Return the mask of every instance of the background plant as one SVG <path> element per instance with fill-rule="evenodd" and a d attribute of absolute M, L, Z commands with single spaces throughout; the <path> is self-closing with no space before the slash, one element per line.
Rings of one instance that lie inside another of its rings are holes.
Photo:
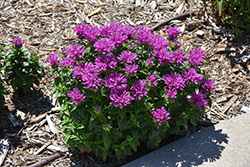
<path fill-rule="evenodd" d="M 5 54 L 7 55 L 2 55 L 3 61 L 3 68 L 5 79 L 8 84 L 12 86 L 13 89 L 20 88 L 27 92 L 32 88 L 33 88 L 33 84 L 34 82 L 37 86 L 39 85 L 39 81 L 44 73 L 44 69 L 42 65 L 40 65 L 38 61 L 39 59 L 39 52 L 34 54 L 32 53 L 29 55 L 26 53 L 31 52 L 27 49 L 23 49 L 22 46 L 23 43 L 20 38 L 15 38 L 17 39 L 12 40 L 13 45 L 11 49 Z"/>
<path fill-rule="evenodd" d="M 153 149 L 169 134 L 178 132 L 181 127 L 186 127 L 189 120 L 193 125 L 197 119 L 202 116 L 206 105 L 211 103 L 209 96 L 214 89 L 214 81 L 210 79 L 208 75 L 200 70 L 200 66 L 205 63 L 203 58 L 206 54 L 198 48 L 189 52 L 179 50 L 181 43 L 177 40 L 177 36 L 181 33 L 176 26 L 166 31 L 169 37 L 167 38 L 152 34 L 150 29 L 141 26 L 137 27 L 126 26 L 119 23 L 112 23 L 108 26 L 103 26 L 99 28 L 83 24 L 76 27 L 75 31 L 79 37 L 75 43 L 68 48 L 62 48 L 62 55 L 54 54 L 48 56 L 48 61 L 54 69 L 54 73 L 58 75 L 54 83 L 55 93 L 61 106 L 61 110 L 60 115 L 63 119 L 63 134 L 72 151 L 76 145 L 79 149 L 83 148 L 88 152 L 93 152 L 98 156 L 102 156 L 104 161 L 109 156 L 117 155 L 118 160 L 125 155 L 132 155 L 132 150 L 137 151 L 137 147 L 144 141 L 148 149 Z"/>
<path fill-rule="evenodd" d="M 4 106 L 5 102 L 5 99 L 3 95 L 6 94 L 7 94 L 7 90 L 4 86 L 2 79 L 0 77 L 0 109 Z M 1 53 L 2 52 L 3 52 L 5 48 L 5 44 L 4 46 L 0 45 L 0 70 L 2 71 L 2 65 L 1 61 L 3 56 Z"/>
<path fill-rule="evenodd" d="M 222 22 L 224 22 L 234 26 L 235 28 L 235 30 L 236 38 L 240 37 L 242 33 L 241 28 L 249 33 L 250 31 L 250 1 L 248 0 L 215 0 L 217 1 L 213 1 L 213 5 L 217 7 L 219 17 L 220 17 Z"/>

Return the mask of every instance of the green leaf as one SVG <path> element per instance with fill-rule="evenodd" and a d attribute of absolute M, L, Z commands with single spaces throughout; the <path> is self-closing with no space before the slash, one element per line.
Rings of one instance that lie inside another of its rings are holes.
<path fill-rule="evenodd" d="M 98 124 L 99 120 L 97 119 L 93 119 L 93 120 L 89 122 L 89 131 L 90 131 Z"/>

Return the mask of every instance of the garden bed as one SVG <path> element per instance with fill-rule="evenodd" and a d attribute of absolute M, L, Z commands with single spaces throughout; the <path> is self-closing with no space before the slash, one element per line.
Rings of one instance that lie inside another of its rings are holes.
<path fill-rule="evenodd" d="M 208 54 L 204 70 L 210 73 L 212 77 L 216 82 L 217 87 L 215 92 L 212 96 L 213 105 L 205 111 L 204 118 L 209 120 L 214 124 L 221 120 L 228 119 L 246 112 L 249 105 L 250 77 L 249 79 L 250 57 L 249 53 L 250 49 L 249 42 L 250 37 L 246 33 L 245 38 L 232 42 L 233 35 L 231 30 L 225 29 L 218 29 L 216 21 L 212 13 L 212 9 L 208 1 L 207 12 L 205 11 L 200 0 L 197 4 L 188 4 L 183 1 L 176 1 L 176 3 L 167 3 L 159 1 L 154 5 L 151 1 L 141 5 L 128 1 L 121 5 L 121 1 L 57 1 L 45 1 L 42 3 L 39 1 L 7 1 L 3 4 L 0 4 L 3 10 L 0 14 L 1 24 L 0 30 L 2 37 L 0 40 L 0 44 L 10 44 L 9 41 L 16 37 L 20 37 L 24 42 L 24 47 L 36 52 L 41 51 L 40 61 L 49 72 L 50 68 L 48 64 L 45 60 L 47 56 L 52 53 L 59 53 L 61 47 L 71 44 L 76 36 L 73 32 L 73 28 L 78 24 L 83 23 L 99 26 L 115 21 L 125 24 L 136 25 L 143 25 L 151 28 L 157 23 L 181 13 L 196 9 L 200 10 L 197 14 L 181 21 L 173 21 L 156 31 L 159 35 L 164 35 L 162 30 L 171 25 L 177 25 L 180 29 L 184 31 L 180 38 L 181 43 L 183 44 L 182 49 L 191 50 L 197 47 L 201 47 Z M 20 91 L 14 92 L 10 87 L 6 87 L 12 92 L 6 96 L 6 107 L 0 111 L 0 116 L 1 120 L 0 125 L 3 131 L 0 131 L 0 140 L 6 136 L 9 138 L 10 148 L 3 166 L 27 166 L 53 154 L 60 152 L 61 156 L 47 165 L 49 166 L 69 166 L 74 164 L 80 166 L 107 166 L 112 164 L 116 166 L 126 163 L 137 157 L 125 157 L 121 160 L 110 159 L 104 164 L 91 154 L 84 153 L 82 154 L 76 150 L 72 153 L 69 150 L 63 139 L 61 132 L 61 126 L 52 126 L 60 122 L 57 111 L 57 107 L 54 102 L 53 91 L 51 87 L 53 82 L 54 76 L 47 76 L 42 80 L 42 84 L 34 90 L 32 94 L 26 94 Z M 171 142 L 189 133 L 194 132 L 203 128 L 205 121 L 201 121 L 198 127 L 190 126 L 189 132 L 181 131 L 183 134 L 174 135 L 166 139 L 165 143 Z M 138 148 L 137 156 L 141 156 L 149 151 L 142 146 Z M 19 125 L 15 126 L 9 119 L 9 113 L 12 113 Z M 88 18 L 88 14 L 101 7 L 101 10 Z M 44 150 L 38 151 L 47 142 L 52 142 Z M 196 34 L 198 30 L 204 31 L 204 35 L 200 36 Z"/>

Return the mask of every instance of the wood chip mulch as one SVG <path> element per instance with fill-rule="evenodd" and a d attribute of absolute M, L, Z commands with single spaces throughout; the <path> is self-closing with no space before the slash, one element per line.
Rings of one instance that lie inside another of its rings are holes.
<path fill-rule="evenodd" d="M 178 0 L 174 2 L 168 2 L 161 0 L 154 1 L 150 0 L 87 0 L 83 1 L 77 0 L 4 0 L 0 2 L 0 44 L 8 44 L 7 51 L 11 45 L 10 41 L 17 37 L 21 38 L 24 43 L 24 47 L 29 49 L 34 52 L 40 52 L 40 61 L 49 72 L 50 66 L 46 61 L 46 57 L 52 53 L 60 53 L 60 49 L 64 46 L 70 45 L 76 37 L 73 31 L 75 26 L 83 23 L 91 25 L 100 26 L 115 21 L 134 26 L 142 25 L 151 28 L 164 20 L 186 12 L 190 12 L 191 16 L 176 20 L 172 20 L 153 32 L 162 35 L 166 35 L 163 30 L 174 25 L 178 26 L 182 32 L 180 39 L 182 44 L 181 49 L 190 50 L 199 47 L 207 53 L 206 60 L 206 64 L 203 69 L 211 74 L 217 85 L 215 93 L 212 96 L 212 107 L 206 109 L 204 117 L 197 121 L 199 126 L 195 130 L 217 123 L 222 120 L 226 120 L 250 111 L 250 77 L 249 73 L 250 67 L 250 35 L 246 34 L 239 40 L 233 40 L 233 30 L 221 26 L 222 25 L 213 14 L 214 10 L 211 5 L 211 2 L 207 1 L 207 6 L 205 11 L 202 0 L 198 0 L 186 3 L 184 0 Z M 110 159 L 108 163 L 102 163 L 100 159 L 96 158 L 90 154 L 82 154 L 78 151 L 70 152 L 63 138 L 62 132 L 62 126 L 57 125 L 61 121 L 58 117 L 58 112 L 59 106 L 55 105 L 52 86 L 54 76 L 46 76 L 42 81 L 40 86 L 35 89 L 29 94 L 19 91 L 15 91 L 6 85 L 6 87 L 11 93 L 5 96 L 6 102 L 5 108 L 0 110 L 0 166 L 8 167 L 11 166 L 66 166 L 92 167 L 97 166 L 119 166 L 128 162 L 130 158 L 124 157 L 122 160 Z M 192 14 L 196 10 L 198 11 Z"/>

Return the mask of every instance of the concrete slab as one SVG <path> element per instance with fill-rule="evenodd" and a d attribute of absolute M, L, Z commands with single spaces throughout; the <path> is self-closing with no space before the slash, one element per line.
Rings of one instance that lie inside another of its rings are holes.
<path fill-rule="evenodd" d="M 246 113 L 246 114 L 238 116 L 234 118 L 228 120 L 222 121 L 214 126 L 209 127 L 193 134 L 185 137 L 158 149 L 121 167 L 188 167 L 192 166 L 207 167 L 250 167 L 250 113 Z"/>

